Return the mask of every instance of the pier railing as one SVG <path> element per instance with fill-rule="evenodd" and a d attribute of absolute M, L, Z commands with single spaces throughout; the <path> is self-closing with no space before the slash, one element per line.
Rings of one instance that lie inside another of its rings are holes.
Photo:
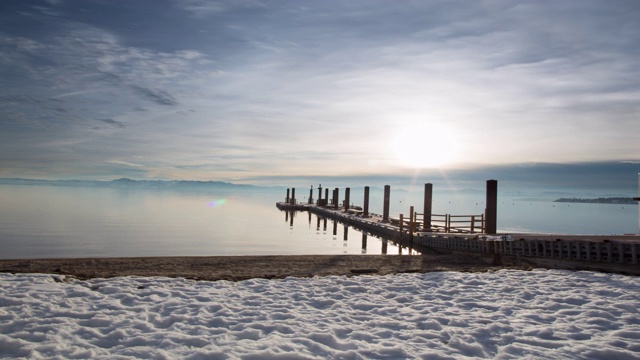
<path fill-rule="evenodd" d="M 440 214 L 431 214 L 431 224 L 430 228 L 432 232 L 455 233 L 483 233 L 485 221 L 483 214 L 477 215 L 462 215 Z M 418 228 L 422 228 L 421 224 L 424 224 L 424 214 L 420 213 L 416 213 L 414 222 L 418 224 Z"/>

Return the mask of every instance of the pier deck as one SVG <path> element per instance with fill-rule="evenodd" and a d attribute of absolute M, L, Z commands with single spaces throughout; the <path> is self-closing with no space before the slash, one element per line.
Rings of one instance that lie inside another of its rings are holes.
<path fill-rule="evenodd" d="M 345 210 L 341 208 L 320 206 L 313 204 L 295 204 L 280 202 L 275 205 L 282 210 L 308 211 L 324 217 L 333 219 L 376 236 L 418 249 L 435 249 L 456 252 L 474 253 L 496 264 L 513 265 L 528 265 L 536 267 L 602 271 L 636 275 L 640 275 L 640 266 L 638 260 L 640 249 L 640 235 L 583 235 L 516 233 L 505 234 L 425 232 L 418 229 L 411 233 L 408 223 L 403 221 L 402 230 L 399 219 L 391 219 L 383 223 L 383 216 L 375 213 L 363 218 L 361 210 Z"/>

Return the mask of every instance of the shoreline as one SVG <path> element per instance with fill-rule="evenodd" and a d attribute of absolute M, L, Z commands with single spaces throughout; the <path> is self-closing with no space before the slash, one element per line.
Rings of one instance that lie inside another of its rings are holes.
<path fill-rule="evenodd" d="M 182 256 L 160 257 L 33 259 L 0 260 L 0 273 L 40 273 L 70 276 L 80 279 L 105 278 L 124 276 L 155 276 L 213 281 L 221 280 L 238 281 L 255 278 L 278 279 L 289 277 L 306 277 L 339 275 L 352 276 L 362 274 L 384 275 L 402 273 L 421 273 L 442 271 L 483 272 L 508 267 L 504 266 L 494 266 L 477 256 L 456 254 L 425 254 L 421 255 L 308 255 L 222 256 L 190 257 Z M 522 266 L 514 268 L 526 269 Z"/>

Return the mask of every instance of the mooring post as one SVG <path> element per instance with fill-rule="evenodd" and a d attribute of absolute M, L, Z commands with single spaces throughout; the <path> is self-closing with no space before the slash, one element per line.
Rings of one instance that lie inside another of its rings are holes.
<path fill-rule="evenodd" d="M 364 196 L 363 213 L 363 217 L 368 217 L 369 207 L 369 186 L 365 186 L 364 189 Z"/>
<path fill-rule="evenodd" d="M 497 180 L 487 180 L 486 185 L 486 198 L 485 221 L 485 234 L 496 234 L 497 230 Z"/>
<path fill-rule="evenodd" d="M 313 185 L 311 185 L 310 193 L 309 195 L 308 204 L 313 204 Z"/>
<path fill-rule="evenodd" d="M 296 203 L 295 194 L 295 188 L 292 188 L 291 197 L 290 202 L 291 200 L 291 204 L 295 204 Z"/>
<path fill-rule="evenodd" d="M 345 194 L 344 207 L 345 211 L 349 210 L 350 206 L 349 207 L 350 201 L 350 188 L 348 187 L 346 188 L 345 189 Z"/>
<path fill-rule="evenodd" d="M 409 238 L 411 242 L 413 242 L 414 230 L 414 206 L 410 206 L 410 211 L 409 230 Z"/>
<path fill-rule="evenodd" d="M 638 173 L 638 197 L 634 198 L 635 201 L 638 201 L 638 233 L 640 236 L 640 173 Z"/>
<path fill-rule="evenodd" d="M 389 212 L 390 192 L 390 185 L 385 185 L 384 188 L 384 196 L 383 217 L 383 222 L 388 222 L 389 220 Z"/>
<path fill-rule="evenodd" d="M 289 203 L 290 201 L 290 189 L 287 189 L 286 200 L 285 198 L 285 203 Z"/>
<path fill-rule="evenodd" d="M 431 232 L 431 225 L 432 203 L 432 193 L 433 187 L 431 183 L 425 183 L 424 198 L 423 231 Z"/>

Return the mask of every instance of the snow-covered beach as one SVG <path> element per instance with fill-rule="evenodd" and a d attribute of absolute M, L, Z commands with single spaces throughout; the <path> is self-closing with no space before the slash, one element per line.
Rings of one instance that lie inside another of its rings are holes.
<path fill-rule="evenodd" d="M 375 359 L 520 358 L 635 359 L 640 357 L 640 278 L 614 274 L 552 270 L 477 272 L 479 273 L 442 272 L 377 276 L 293 278 L 277 280 L 254 279 L 237 282 L 221 281 L 197 281 L 159 277 L 119 277 L 108 279 L 79 280 L 61 275 L 25 274 L 0 274 L 0 357 L 54 358 L 255 359 Z"/>

